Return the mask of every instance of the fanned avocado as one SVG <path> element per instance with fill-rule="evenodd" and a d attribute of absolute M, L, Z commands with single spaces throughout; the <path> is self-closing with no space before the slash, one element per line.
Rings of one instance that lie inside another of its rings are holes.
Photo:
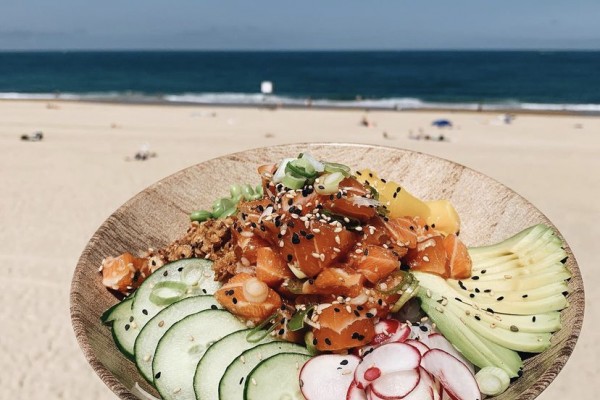
<path fill-rule="evenodd" d="M 566 282 L 572 275 L 564 263 L 567 255 L 562 246 L 562 242 L 550 228 L 540 224 L 527 229 L 496 245 L 468 249 L 473 262 L 472 277 L 465 280 L 447 280 L 431 274 L 413 272 L 421 287 L 419 294 L 422 307 L 439 329 L 465 357 L 479 367 L 494 366 L 504 369 L 510 376 L 517 376 L 522 365 L 517 351 L 532 352 L 542 352 L 550 346 L 551 334 L 560 329 L 560 311 L 568 306 L 568 286 Z"/>

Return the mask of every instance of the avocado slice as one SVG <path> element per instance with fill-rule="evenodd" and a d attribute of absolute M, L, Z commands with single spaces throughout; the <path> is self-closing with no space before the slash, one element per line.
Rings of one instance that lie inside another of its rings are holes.
<path fill-rule="evenodd" d="M 476 291 L 476 289 L 483 293 L 485 290 L 500 291 L 522 291 L 536 289 L 548 285 L 565 281 L 571 278 L 571 275 L 567 268 L 563 266 L 562 269 L 546 272 L 541 272 L 525 277 L 520 277 L 516 279 L 509 278 L 497 279 L 481 282 L 471 279 L 459 281 L 453 280 L 448 280 L 450 285 L 457 289 L 462 289 L 466 291 Z"/>
<path fill-rule="evenodd" d="M 439 312 L 438 310 L 443 310 L 438 303 L 427 295 L 426 289 L 421 288 L 419 292 L 419 297 L 421 300 L 421 307 L 435 324 L 437 328 L 465 357 L 475 365 L 481 368 L 488 366 L 494 366 L 503 369 L 511 377 L 517 377 L 523 366 L 523 364 L 517 352 L 498 345 L 488 340 L 467 327 L 463 320 L 452 313 Z"/>

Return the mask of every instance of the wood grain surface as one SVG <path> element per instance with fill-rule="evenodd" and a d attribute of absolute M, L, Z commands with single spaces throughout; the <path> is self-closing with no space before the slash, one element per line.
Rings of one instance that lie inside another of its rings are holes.
<path fill-rule="evenodd" d="M 259 183 L 256 166 L 309 150 L 318 158 L 345 163 L 356 169 L 367 167 L 379 171 L 380 176 L 399 182 L 415 195 L 424 199 L 448 198 L 452 201 L 462 220 L 461 237 L 468 246 L 496 243 L 536 223 L 552 224 L 541 212 L 521 196 L 491 178 L 456 163 L 424 154 L 400 149 L 374 146 L 332 143 L 328 144 L 296 144 L 257 149 L 229 155 L 204 162 L 181 171 L 156 183 L 129 200 L 105 221 L 90 240 L 75 269 L 71 290 L 71 316 L 75 334 L 88 362 L 109 388 L 122 399 L 135 400 L 139 398 L 130 390 L 136 383 L 152 394 L 156 393 L 137 371 L 135 364 L 124 357 L 114 345 L 109 328 L 100 324 L 101 313 L 118 300 L 102 286 L 98 269 L 103 258 L 128 251 L 141 254 L 150 247 L 158 248 L 183 235 L 189 223 L 188 212 L 209 206 L 215 198 L 226 196 L 230 185 L 236 183 Z M 525 360 L 524 374 L 497 400 L 530 400 L 536 398 L 560 372 L 574 348 L 581 329 L 584 312 L 584 290 L 580 272 L 573 254 L 567 245 L 568 260 L 566 264 L 573 274 L 569 284 L 569 307 L 561 313 L 563 328 L 553 336 L 551 349 Z"/>

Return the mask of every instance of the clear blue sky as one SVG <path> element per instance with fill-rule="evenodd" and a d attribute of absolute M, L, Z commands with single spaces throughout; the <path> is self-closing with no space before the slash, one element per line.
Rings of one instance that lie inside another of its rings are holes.
<path fill-rule="evenodd" d="M 0 0 L 0 50 L 59 49 L 382 49 L 600 49 L 600 0 L 594 0 L 285 0 Z"/>

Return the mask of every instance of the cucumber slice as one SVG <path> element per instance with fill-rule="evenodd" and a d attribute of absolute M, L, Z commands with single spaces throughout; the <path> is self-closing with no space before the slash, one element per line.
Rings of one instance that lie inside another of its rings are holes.
<path fill-rule="evenodd" d="M 219 282 L 214 281 L 214 274 L 211 261 L 202 259 L 193 258 L 191 259 L 184 259 L 167 264 L 157 270 L 147 278 L 137 290 L 132 305 L 132 313 L 136 322 L 140 329 L 153 317 L 170 304 L 175 302 L 184 298 L 201 295 L 213 294 L 220 286 Z M 168 290 L 169 286 L 162 282 L 174 282 L 177 284 L 185 283 L 187 288 L 181 292 L 180 296 L 171 296 Z M 157 292 L 161 300 L 157 301 Z M 154 290 L 157 285 L 160 290 Z M 156 303 L 151 300 L 154 299 Z"/>
<path fill-rule="evenodd" d="M 261 362 L 249 375 L 245 384 L 244 396 L 245 400 L 279 400 L 283 399 L 296 400 L 303 400 L 305 399 L 301 392 L 299 374 L 302 367 L 311 357 L 307 355 L 294 353 L 282 353 L 271 357 Z"/>
<path fill-rule="evenodd" d="M 184 299 L 172 304 L 161 311 L 149 321 L 140 331 L 135 343 L 134 351 L 136 364 L 142 375 L 151 383 L 153 382 L 152 367 L 152 360 L 159 341 L 166 331 L 175 323 L 190 315 L 209 309 L 218 309 L 222 308 L 213 296 L 197 296 Z"/>
<path fill-rule="evenodd" d="M 228 366 L 219 383 L 219 394 L 218 398 L 221 400 L 244 400 L 244 386 L 247 377 L 250 373 L 261 361 L 277 354 L 286 353 L 295 353 L 309 355 L 308 349 L 293 343 L 285 342 L 273 342 L 260 345 L 245 351 Z"/>
<path fill-rule="evenodd" d="M 231 333 L 212 345 L 205 353 L 197 367 L 194 378 L 194 389 L 197 400 L 213 400 L 219 398 L 219 383 L 227 367 L 246 350 L 256 347 L 258 345 L 271 342 L 274 340 L 271 336 L 267 336 L 257 344 L 247 341 L 247 337 L 251 329 Z"/>
<path fill-rule="evenodd" d="M 118 304 L 113 310 L 107 318 L 107 321 L 112 321 L 112 336 L 119 350 L 128 358 L 132 360 L 135 359 L 133 355 L 135 340 L 139 332 L 140 328 L 133 316 L 131 310 L 132 300 L 125 300 Z"/>
<path fill-rule="evenodd" d="M 175 323 L 163 336 L 158 343 L 152 364 L 154 380 L 154 385 L 164 400 L 185 400 L 194 399 L 194 392 L 193 381 L 197 365 L 208 348 L 214 343 L 229 334 L 246 328 L 247 327 L 228 311 L 220 310 L 206 310 L 189 316 Z"/>
<path fill-rule="evenodd" d="M 123 300 L 115 304 L 108 309 L 102 314 L 100 318 L 102 323 L 107 324 L 114 321 L 118 319 L 124 319 L 127 317 L 131 316 L 132 297 Z"/>

